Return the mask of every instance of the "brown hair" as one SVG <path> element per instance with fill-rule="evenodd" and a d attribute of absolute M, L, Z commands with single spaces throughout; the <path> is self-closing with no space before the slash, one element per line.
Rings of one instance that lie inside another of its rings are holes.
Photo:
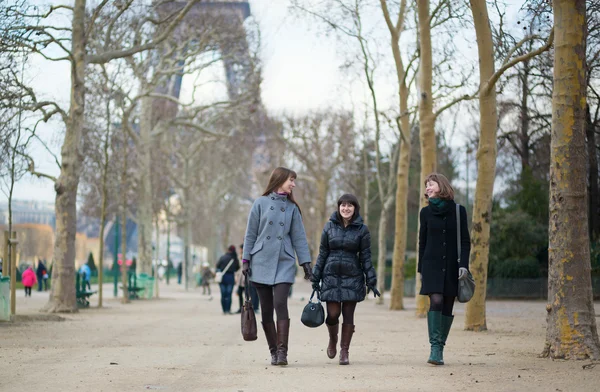
<path fill-rule="evenodd" d="M 440 189 L 439 198 L 445 200 L 454 200 L 454 190 L 449 181 L 443 174 L 433 172 L 429 174 L 426 178 L 424 182 L 426 187 L 428 182 L 436 182 Z M 428 199 L 427 193 L 425 196 Z"/>
<path fill-rule="evenodd" d="M 262 196 L 267 196 L 273 192 L 275 192 L 290 178 L 297 178 L 296 172 L 290 169 L 283 167 L 276 167 L 271 174 L 268 184 L 263 193 Z M 295 200 L 292 192 L 289 192 L 288 199 L 297 206 L 301 214 L 301 210 L 298 204 Z"/>

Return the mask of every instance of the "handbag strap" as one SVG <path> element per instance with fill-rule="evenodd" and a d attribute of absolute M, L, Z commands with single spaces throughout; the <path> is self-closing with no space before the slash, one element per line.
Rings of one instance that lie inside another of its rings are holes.
<path fill-rule="evenodd" d="M 235 259 L 233 256 L 230 261 L 222 272 L 224 274 L 226 273 L 234 261 Z"/>
<path fill-rule="evenodd" d="M 461 240 L 460 242 L 461 235 L 460 214 L 460 204 L 456 204 L 456 212 L 457 232 L 457 242 L 458 262 L 458 263 L 460 267 L 461 255 Z"/>
<path fill-rule="evenodd" d="M 313 290 L 313 291 L 309 299 L 309 303 L 310 301 L 311 303 L 314 296 L 316 292 L 317 295 L 317 299 L 320 303 L 321 302 L 320 298 L 320 294 L 318 290 Z"/>
<path fill-rule="evenodd" d="M 244 276 L 245 283 L 245 287 L 244 292 L 245 301 L 251 302 L 251 300 L 249 296 L 249 287 L 250 289 L 249 283 L 248 276 L 246 273 Z"/>

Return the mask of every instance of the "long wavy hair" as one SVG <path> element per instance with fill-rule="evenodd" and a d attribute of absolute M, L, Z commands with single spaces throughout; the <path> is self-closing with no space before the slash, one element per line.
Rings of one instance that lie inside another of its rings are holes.
<path fill-rule="evenodd" d="M 284 167 L 276 167 L 271 174 L 268 184 L 263 193 L 262 196 L 267 196 L 272 193 L 277 191 L 288 179 L 292 178 L 296 179 L 297 175 L 295 171 Z M 288 193 L 288 199 L 297 206 L 301 214 L 300 208 L 294 197 L 293 192 Z"/>

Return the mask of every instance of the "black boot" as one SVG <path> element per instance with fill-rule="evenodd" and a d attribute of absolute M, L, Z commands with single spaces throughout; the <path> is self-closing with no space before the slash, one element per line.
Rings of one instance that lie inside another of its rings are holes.
<path fill-rule="evenodd" d="M 277 365 L 287 365 L 288 363 L 287 358 L 290 321 L 289 319 L 285 320 L 277 320 Z"/>
<path fill-rule="evenodd" d="M 350 324 L 342 324 L 341 332 L 341 336 L 339 364 L 342 365 L 349 365 L 349 348 L 355 328 L 355 326 Z"/>
<path fill-rule="evenodd" d="M 327 324 L 327 326 L 329 334 L 329 341 L 327 349 L 327 356 L 331 359 L 335 358 L 335 357 L 337 353 L 337 347 L 339 327 L 339 322 L 334 325 L 331 325 Z"/>
<path fill-rule="evenodd" d="M 277 365 L 277 334 L 275 324 L 274 322 L 266 323 L 263 322 L 262 324 L 265 335 L 268 345 L 271 356 L 271 365 Z"/>

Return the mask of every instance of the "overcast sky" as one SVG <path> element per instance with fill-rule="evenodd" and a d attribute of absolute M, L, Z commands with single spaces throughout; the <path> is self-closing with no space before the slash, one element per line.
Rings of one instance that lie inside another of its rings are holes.
<path fill-rule="evenodd" d="M 270 114 L 297 113 L 330 107 L 360 108 L 367 96 L 364 87 L 351 72 L 341 70 L 340 66 L 348 59 L 348 48 L 334 37 L 325 35 L 321 26 L 313 21 L 299 18 L 289 12 L 289 0 L 250 0 L 252 16 L 259 24 L 261 32 L 263 72 L 262 99 Z M 69 67 L 67 63 L 50 63 L 35 58 L 25 76 L 42 96 L 58 100 L 68 109 L 69 87 Z M 16 185 L 15 198 L 54 201 L 53 185 L 50 181 L 33 179 L 29 175 Z M 394 72 L 387 72 L 378 78 L 378 93 L 383 109 L 393 104 L 395 97 Z M 43 126 L 41 134 L 51 149 L 58 155 L 62 141 L 62 127 L 60 122 L 56 121 Z M 54 175 L 59 173 L 53 157 L 38 145 L 33 150 L 38 170 Z M 385 23 L 373 15 L 371 23 Z M 185 95 L 185 85 L 181 93 Z M 461 141 L 453 141 L 457 146 Z M 216 73 L 223 73 L 219 68 Z M 388 41 L 381 45 L 389 45 Z"/>

